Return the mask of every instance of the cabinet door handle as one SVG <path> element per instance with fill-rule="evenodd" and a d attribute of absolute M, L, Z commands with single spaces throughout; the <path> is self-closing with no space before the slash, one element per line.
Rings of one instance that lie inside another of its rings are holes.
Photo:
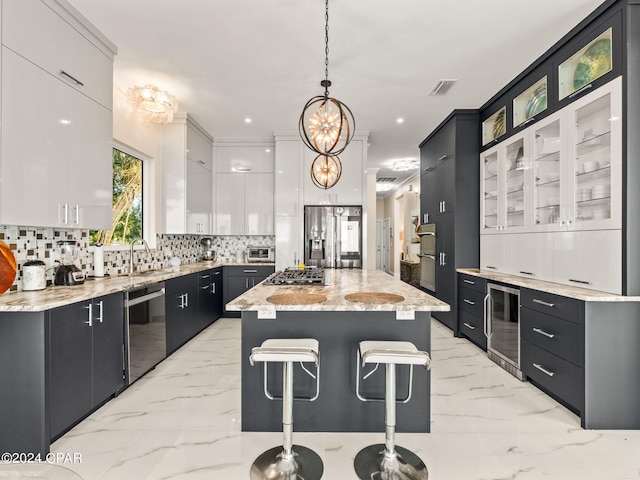
<path fill-rule="evenodd" d="M 569 279 L 570 282 L 578 283 L 582 284 L 591 285 L 591 282 L 589 281 L 580 280 L 576 279 Z"/>
<path fill-rule="evenodd" d="M 438 160 L 438 161 L 442 161 L 446 159 L 447 157 L 448 159 L 448 155 L 446 154 L 442 155 Z"/>
<path fill-rule="evenodd" d="M 245 289 L 248 289 L 249 287 L 249 282 L 248 284 L 249 278 L 247 278 L 249 277 L 245 278 Z"/>
<path fill-rule="evenodd" d="M 77 203 L 75 206 L 75 222 L 78 226 L 79 224 L 79 206 Z"/>
<path fill-rule="evenodd" d="M 84 86 L 84 83 L 83 83 L 68 73 L 63 70 L 60 70 L 60 74 L 70 79 L 74 82 L 79 86 Z"/>
<path fill-rule="evenodd" d="M 216 284 L 215 282 L 211 284 L 212 289 L 211 292 L 213 294 L 217 293 L 216 292 Z"/>
<path fill-rule="evenodd" d="M 547 375 L 551 377 L 552 377 L 556 374 L 555 373 L 548 370 L 547 370 L 540 365 L 535 363 L 533 363 L 533 366 Z"/>
<path fill-rule="evenodd" d="M 188 307 L 188 293 L 183 294 L 185 295 L 185 307 Z"/>
<path fill-rule="evenodd" d="M 535 327 L 535 328 L 531 329 L 535 332 L 551 339 L 555 337 L 555 335 L 553 334 L 551 334 L 539 328 Z"/>
<path fill-rule="evenodd" d="M 592 88 L 592 84 L 591 83 L 587 85 L 586 85 L 578 90 L 569 95 L 569 98 L 572 98 L 579 94 L 585 90 Z"/>
<path fill-rule="evenodd" d="M 424 224 L 428 224 L 429 222 L 429 214 L 427 213 L 426 212 L 423 216 L 423 222 Z"/>
<path fill-rule="evenodd" d="M 246 269 L 242 271 L 245 273 L 257 273 L 257 270 L 253 269 L 253 270 Z"/>
<path fill-rule="evenodd" d="M 543 305 L 551 308 L 555 306 L 554 305 L 553 303 L 549 303 L 542 300 L 536 299 L 534 298 L 532 301 L 535 303 Z"/>
<path fill-rule="evenodd" d="M 471 330 L 475 330 L 475 327 L 465 322 L 464 321 L 464 326 L 465 326 Z"/>
<path fill-rule="evenodd" d="M 445 213 L 446 211 L 446 201 L 442 201 L 442 213 Z"/>
<path fill-rule="evenodd" d="M 103 323 L 103 301 L 101 301 L 98 303 L 99 307 L 99 317 L 96 319 L 101 323 Z"/>
<path fill-rule="evenodd" d="M 446 266 L 446 253 L 444 252 L 442 252 L 442 266 Z"/>
<path fill-rule="evenodd" d="M 535 276 L 535 273 L 531 272 L 523 271 L 518 272 L 525 275 L 534 276 Z"/>
<path fill-rule="evenodd" d="M 488 293 L 484 298 L 483 305 L 484 309 L 483 324 L 483 331 L 485 335 L 485 337 L 489 337 L 488 327 L 488 323 L 489 305 L 489 299 L 490 297 Z"/>
<path fill-rule="evenodd" d="M 469 281 L 471 280 L 464 279 L 463 282 L 468 284 L 475 285 L 475 282 L 473 281 Z"/>
<path fill-rule="evenodd" d="M 215 272 L 212 274 L 216 275 L 220 275 L 220 272 Z"/>
<path fill-rule="evenodd" d="M 184 309 L 186 307 L 185 298 L 186 294 L 181 294 L 180 297 L 181 303 L 179 308 L 182 309 Z"/>
<path fill-rule="evenodd" d="M 68 224 L 68 205 L 66 202 L 63 207 L 64 209 L 64 224 Z"/>
<path fill-rule="evenodd" d="M 475 305 L 475 302 L 469 300 L 465 298 L 466 299 L 463 299 L 464 302 L 471 305 Z"/>
<path fill-rule="evenodd" d="M 90 303 L 87 305 L 89 306 L 83 307 L 88 309 L 88 321 L 84 322 L 84 323 L 88 324 L 89 328 L 93 326 L 93 320 L 92 303 Z"/>

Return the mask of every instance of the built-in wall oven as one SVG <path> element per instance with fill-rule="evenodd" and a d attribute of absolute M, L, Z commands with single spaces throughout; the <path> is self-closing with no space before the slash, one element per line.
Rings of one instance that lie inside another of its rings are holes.
<path fill-rule="evenodd" d="M 125 306 L 126 336 L 125 349 L 126 365 L 125 384 L 131 384 L 154 367 L 166 357 L 165 291 L 164 281 L 125 292 Z"/>
<path fill-rule="evenodd" d="M 502 285 L 487 283 L 487 294 L 485 298 L 485 334 L 487 338 L 487 351 L 489 358 L 522 381 L 524 377 L 520 369 L 520 290 Z"/>
<path fill-rule="evenodd" d="M 425 224 L 420 226 L 418 233 L 420 240 L 420 252 L 418 255 L 420 259 L 420 286 L 434 292 L 436 291 L 435 278 L 436 270 L 435 266 L 436 244 L 436 224 Z"/>

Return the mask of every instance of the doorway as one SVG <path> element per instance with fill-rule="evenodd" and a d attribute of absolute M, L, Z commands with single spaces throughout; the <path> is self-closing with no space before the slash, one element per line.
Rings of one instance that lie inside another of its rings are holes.
<path fill-rule="evenodd" d="M 390 252 L 391 228 L 391 220 L 389 217 L 382 220 L 382 270 L 386 273 L 391 273 L 390 266 L 390 259 L 391 261 Z"/>

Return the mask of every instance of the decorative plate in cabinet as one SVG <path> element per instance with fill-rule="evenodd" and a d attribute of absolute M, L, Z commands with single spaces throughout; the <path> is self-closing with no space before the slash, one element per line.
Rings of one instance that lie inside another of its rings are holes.
<path fill-rule="evenodd" d="M 544 76 L 538 81 L 519 95 L 513 99 L 513 126 L 516 127 L 528 123 L 533 120 L 535 115 L 539 114 L 547 109 L 547 76 Z"/>
<path fill-rule="evenodd" d="M 558 67 L 559 85 L 559 99 L 561 100 L 573 94 L 584 87 L 612 70 L 612 29 L 609 28 L 569 58 Z"/>
<path fill-rule="evenodd" d="M 482 123 L 482 144 L 483 146 L 500 137 L 506 133 L 506 107 L 501 108 Z"/>

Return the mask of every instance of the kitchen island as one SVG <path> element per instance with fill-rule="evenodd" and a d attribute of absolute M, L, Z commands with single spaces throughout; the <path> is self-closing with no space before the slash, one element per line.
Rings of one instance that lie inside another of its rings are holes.
<path fill-rule="evenodd" d="M 250 350 L 269 338 L 317 338 L 320 346 L 320 394 L 315 402 L 296 401 L 294 407 L 294 428 L 299 431 L 352 432 L 384 431 L 384 402 L 362 402 L 355 395 L 357 350 L 359 342 L 365 340 L 385 340 L 412 341 L 418 349 L 430 352 L 430 311 L 449 311 L 447 304 L 381 271 L 376 270 L 343 269 L 325 271 L 326 285 L 298 286 L 258 285 L 228 304 L 226 309 L 241 311 L 242 320 L 242 431 L 280 431 L 282 403 L 278 401 L 268 401 L 263 392 L 263 365 L 249 365 Z M 407 403 L 397 405 L 397 432 L 430 432 L 430 374 L 417 367 L 413 380 L 413 398 Z M 361 383 L 361 392 L 368 397 L 384 398 L 384 368 L 382 367 Z M 294 368 L 294 391 L 296 396 L 308 397 L 313 396 L 315 381 L 296 364 Z M 275 394 L 281 393 L 281 364 L 269 364 L 269 390 Z M 398 396 L 402 397 L 408 385 L 409 368 L 401 365 L 397 373 Z"/>

